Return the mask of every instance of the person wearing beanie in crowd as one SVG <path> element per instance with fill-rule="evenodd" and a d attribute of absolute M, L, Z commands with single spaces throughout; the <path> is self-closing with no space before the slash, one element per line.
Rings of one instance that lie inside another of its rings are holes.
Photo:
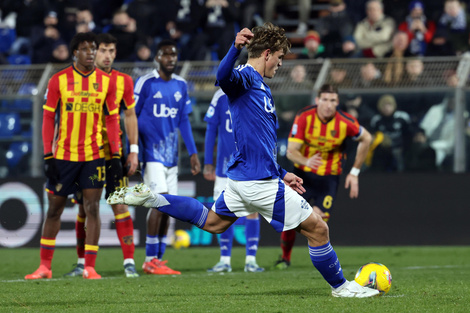
<path fill-rule="evenodd" d="M 309 30 L 311 31 L 308 31 L 305 38 L 304 39 L 304 47 L 301 52 L 298 56 L 298 59 L 313 59 L 320 58 L 324 57 L 324 53 L 325 49 L 323 45 L 321 45 L 321 43 L 320 36 L 318 32 L 313 30 Z"/>
<path fill-rule="evenodd" d="M 409 49 L 410 53 L 417 56 L 421 56 L 425 55 L 427 46 L 431 41 L 434 35 L 436 28 L 435 22 L 428 19 L 424 14 L 424 6 L 422 1 L 415 1 L 410 2 L 409 8 L 410 12 L 405 21 L 404 21 L 399 25 L 398 29 L 403 32 L 407 33 L 409 40 Z"/>

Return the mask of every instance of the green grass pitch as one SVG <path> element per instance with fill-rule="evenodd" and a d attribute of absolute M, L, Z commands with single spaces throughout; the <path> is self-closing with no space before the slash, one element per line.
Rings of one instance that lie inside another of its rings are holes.
<path fill-rule="evenodd" d="M 119 248 L 103 248 L 99 251 L 96 268 L 104 279 L 89 282 L 81 278 L 62 278 L 76 260 L 75 250 L 71 248 L 57 248 L 53 262 L 53 280 L 24 281 L 24 275 L 33 272 L 39 264 L 39 248 L 0 249 L 0 312 L 209 312 L 470 312 L 470 247 L 335 247 L 347 279 L 352 280 L 357 269 L 365 263 L 372 261 L 383 263 L 390 269 L 393 279 L 391 291 L 385 296 L 366 299 L 345 299 L 333 298 L 329 287 L 312 265 L 306 247 L 296 246 L 293 251 L 292 266 L 286 271 L 269 270 L 281 252 L 279 247 L 261 247 L 258 252 L 257 262 L 268 270 L 263 273 L 243 273 L 245 250 L 241 247 L 234 247 L 232 259 L 233 273 L 210 274 L 205 271 L 217 262 L 219 257 L 219 248 L 192 248 L 177 250 L 169 248 L 165 256 L 170 267 L 182 271 L 182 276 L 155 276 L 142 274 L 140 278 L 125 278 L 122 267 L 122 255 Z M 143 248 L 138 248 L 135 255 L 136 265 L 140 269 L 145 252 Z"/>

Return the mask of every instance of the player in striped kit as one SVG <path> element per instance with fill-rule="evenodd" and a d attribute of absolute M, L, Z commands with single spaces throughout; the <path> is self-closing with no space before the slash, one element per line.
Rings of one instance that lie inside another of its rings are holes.
<path fill-rule="evenodd" d="M 84 206 L 88 221 L 86 234 L 83 277 L 87 279 L 98 279 L 102 277 L 94 269 L 97 254 L 100 231 L 99 203 L 105 179 L 105 164 L 102 132 L 104 115 L 112 158 L 111 163 L 112 172 L 117 176 L 122 175 L 121 148 L 118 119 L 119 108 L 116 102 L 116 86 L 111 77 L 94 66 L 96 50 L 96 35 L 92 32 L 75 34 L 71 42 L 71 50 L 76 61 L 70 66 L 53 75 L 49 82 L 45 99 L 42 130 L 44 150 L 46 185 L 49 207 L 43 227 L 40 245 L 40 267 L 33 273 L 25 276 L 25 279 L 52 278 L 51 264 L 55 247 L 56 237 L 60 227 L 60 217 L 64 209 L 68 195 L 82 189 Z M 56 147 L 53 154 L 54 129 L 56 114 L 58 115 L 58 136 L 56 140 Z"/>
<path fill-rule="evenodd" d="M 111 180 L 110 164 L 112 157 L 109 149 L 108 138 L 105 127 L 103 129 L 103 136 L 106 164 L 106 179 L 105 196 L 106 198 L 118 187 L 128 186 L 128 177 L 133 175 L 138 165 L 138 137 L 137 118 L 135 112 L 134 85 L 131 77 L 112 68 L 113 63 L 116 56 L 116 48 L 117 40 L 111 35 L 107 33 L 97 35 L 97 50 L 95 64 L 98 68 L 109 74 L 115 82 L 117 91 L 116 100 L 124 114 L 124 124 L 129 142 L 130 146 L 130 150 L 125 161 L 121 160 L 127 170 L 126 175 Z M 132 218 L 127 205 L 112 205 L 112 209 L 115 217 L 115 224 L 116 230 L 123 254 L 124 260 L 124 272 L 126 276 L 131 278 L 139 276 L 135 268 L 134 255 L 135 248 L 133 234 L 134 230 Z M 82 276 L 84 268 L 85 241 L 86 235 L 85 227 L 86 215 L 83 206 L 82 192 L 78 191 L 73 199 L 79 204 L 79 211 L 75 225 L 77 244 L 77 250 L 78 260 L 76 266 L 68 273 L 63 276 L 70 277 Z M 120 130 L 121 139 L 123 134 Z"/>
<path fill-rule="evenodd" d="M 205 163 L 203 173 L 205 178 L 211 181 L 215 181 L 213 198 L 217 199 L 224 189 L 227 182 L 227 165 L 232 154 L 236 149 L 232 132 L 232 128 L 228 103 L 228 98 L 220 88 L 215 93 L 204 119 L 207 123 L 205 142 Z M 259 267 L 256 261 L 256 255 L 258 247 L 260 231 L 259 220 L 259 213 L 254 213 L 236 222 L 243 222 L 245 225 L 246 245 L 245 272 L 263 272 L 264 268 Z M 219 242 L 221 255 L 220 260 L 215 266 L 209 269 L 208 272 L 231 272 L 231 255 L 234 232 L 234 227 L 233 225 L 220 235 Z M 216 167 L 213 164 L 213 153 L 217 135 L 218 135 Z"/>
<path fill-rule="evenodd" d="M 183 221 L 189 222 L 204 230 L 213 233 L 222 233 L 239 218 L 257 212 L 279 232 L 286 230 L 295 229 L 308 239 L 309 253 L 313 264 L 332 288 L 332 296 L 337 297 L 370 297 L 378 295 L 380 291 L 361 286 L 353 281 L 348 281 L 344 278 L 340 263 L 333 248 L 330 243 L 328 226 L 303 198 L 297 193 L 303 193 L 302 179 L 280 167 L 276 161 L 277 143 L 276 127 L 277 122 L 272 95 L 269 87 L 262 78 L 272 78 L 282 63 L 283 58 L 290 49 L 290 44 L 283 29 L 268 22 L 262 26 L 253 28 L 253 32 L 246 28 L 242 29 L 237 35 L 234 44 L 221 62 L 217 72 L 217 82 L 229 98 L 229 104 L 236 147 L 236 151 L 228 164 L 227 175 L 229 179 L 226 187 L 210 211 L 195 199 L 168 195 L 153 194 L 146 185 L 138 185 L 132 188 L 124 188 L 112 194 L 108 199 L 108 203 L 123 203 L 155 208 Z M 233 68 L 241 50 L 246 44 L 248 48 L 248 59 L 247 64 Z"/>
<path fill-rule="evenodd" d="M 299 111 L 294 121 L 288 141 L 287 156 L 294 164 L 295 168 L 293 173 L 302 178 L 306 192 L 302 194 L 303 198 L 309 202 L 313 200 L 313 209 L 324 221 L 328 223 L 339 184 L 339 180 L 342 169 L 343 150 L 345 141 L 348 137 L 358 142 L 357 151 L 353 167 L 346 178 L 345 187 L 350 189 L 350 198 L 357 198 L 359 193 L 359 184 L 358 177 L 360 169 L 366 158 L 371 140 L 371 136 L 367 130 L 359 124 L 355 118 L 347 113 L 337 109 L 339 98 L 337 88 L 326 83 L 319 89 L 314 106 L 308 106 Z M 294 230 L 288 230 L 281 233 L 281 246 L 283 253 L 281 257 L 276 263 L 275 269 L 286 269 L 290 264 L 291 254 L 296 234 Z"/>

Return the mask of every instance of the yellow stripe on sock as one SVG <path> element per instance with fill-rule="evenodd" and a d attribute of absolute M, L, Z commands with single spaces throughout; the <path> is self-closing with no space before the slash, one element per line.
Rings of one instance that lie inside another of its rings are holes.
<path fill-rule="evenodd" d="M 129 216 L 130 216 L 130 212 L 129 211 L 121 214 L 119 214 L 115 215 L 115 219 L 117 220 L 121 219 L 126 218 Z"/>
<path fill-rule="evenodd" d="M 83 223 L 84 223 L 86 219 L 86 215 L 85 217 L 81 217 L 78 215 L 77 214 L 77 218 L 76 218 L 78 222 Z"/>
<path fill-rule="evenodd" d="M 54 239 L 45 239 L 41 238 L 40 243 L 40 244 L 50 246 L 55 246 L 56 242 L 56 240 Z"/>
<path fill-rule="evenodd" d="M 95 245 L 91 245 L 85 244 L 85 250 L 92 251 L 98 251 L 99 247 L 100 246 Z"/>

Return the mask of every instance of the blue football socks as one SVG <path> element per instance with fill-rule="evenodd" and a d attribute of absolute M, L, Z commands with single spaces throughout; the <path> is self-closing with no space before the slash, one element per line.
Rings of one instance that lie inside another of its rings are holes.
<path fill-rule="evenodd" d="M 232 246 L 234 234 L 234 225 L 231 225 L 226 231 L 220 234 L 219 241 L 220 249 L 220 253 L 222 257 L 231 257 Z"/>
<path fill-rule="evenodd" d="M 171 216 L 179 220 L 190 223 L 200 228 L 203 228 L 206 222 L 209 210 L 201 203 L 197 200 L 189 197 L 178 196 L 166 194 L 161 194 L 169 203 L 169 204 L 157 208 L 158 210 Z"/>
<path fill-rule="evenodd" d="M 260 229 L 259 218 L 255 219 L 249 219 L 247 218 L 245 222 L 246 242 L 246 255 L 249 256 L 256 256 L 257 250 L 258 249 L 259 237 Z"/>
<path fill-rule="evenodd" d="M 341 286 L 346 280 L 343 275 L 342 269 L 336 254 L 333 248 L 329 242 L 323 246 L 313 247 L 309 246 L 309 253 L 313 264 L 316 268 L 321 274 L 328 283 L 334 288 Z"/>

